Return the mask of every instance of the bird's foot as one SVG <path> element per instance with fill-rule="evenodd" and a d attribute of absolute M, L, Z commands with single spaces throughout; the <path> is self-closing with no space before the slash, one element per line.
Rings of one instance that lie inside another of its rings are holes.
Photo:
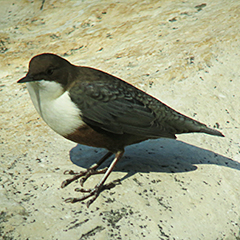
<path fill-rule="evenodd" d="M 87 203 L 87 207 L 89 207 L 96 199 L 100 193 L 102 191 L 105 189 L 109 189 L 113 187 L 118 183 L 121 181 L 117 180 L 107 185 L 103 185 L 108 177 L 112 171 L 114 167 L 118 161 L 122 156 L 124 152 L 122 149 L 115 154 L 115 157 L 109 167 L 104 168 L 100 170 L 96 170 L 106 159 L 112 155 L 112 153 L 108 152 L 99 162 L 93 165 L 88 169 L 79 173 L 75 173 L 74 171 L 65 171 L 65 174 L 69 174 L 74 175 L 73 177 L 64 181 L 61 186 L 62 188 L 66 186 L 72 182 L 80 178 L 82 178 L 80 181 L 81 186 L 83 186 L 84 182 L 92 175 L 104 173 L 104 175 L 100 181 L 94 188 L 90 189 L 79 188 L 75 189 L 76 191 L 81 192 L 87 193 L 86 195 L 80 198 L 69 198 L 64 201 L 67 202 L 74 203 L 76 202 L 83 201 L 86 199 L 91 197 L 91 198 Z"/>
<path fill-rule="evenodd" d="M 103 186 L 98 186 L 97 184 L 94 188 L 90 189 L 84 189 L 82 188 L 78 189 L 80 188 L 75 189 L 75 191 L 89 193 L 84 196 L 79 198 L 69 198 L 65 199 L 65 202 L 70 203 L 75 203 L 80 201 L 80 202 L 85 200 L 86 199 L 90 197 L 92 197 L 91 199 L 86 202 L 88 208 L 96 199 L 99 195 L 101 191 L 102 187 Z"/>
<path fill-rule="evenodd" d="M 89 193 L 84 196 L 79 198 L 69 198 L 65 199 L 65 202 L 70 203 L 82 202 L 83 201 L 91 197 L 91 199 L 87 201 L 86 206 L 87 204 L 87 208 L 88 207 L 96 200 L 100 193 L 101 192 L 106 189 L 110 189 L 114 187 L 115 185 L 120 184 L 120 179 L 118 179 L 106 185 L 100 184 L 102 185 L 97 184 L 94 188 L 90 189 L 78 188 L 75 189 L 75 191 L 85 193 Z"/>
<path fill-rule="evenodd" d="M 79 172 L 75 172 L 71 170 L 67 170 L 63 173 L 66 175 L 75 175 L 71 178 L 67 179 L 66 180 L 62 182 L 61 187 L 62 188 L 66 187 L 68 185 L 72 182 L 80 178 L 80 184 L 82 187 L 84 183 L 90 176 L 98 174 L 102 174 L 106 172 L 108 168 L 107 167 L 99 170 L 96 170 L 97 166 L 93 165 L 93 166 L 84 171 Z"/>

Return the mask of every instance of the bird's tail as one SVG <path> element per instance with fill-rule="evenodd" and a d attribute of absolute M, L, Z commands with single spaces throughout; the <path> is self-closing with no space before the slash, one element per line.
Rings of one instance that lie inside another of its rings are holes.
<path fill-rule="evenodd" d="M 221 132 L 215 129 L 207 128 L 209 127 L 203 127 L 205 128 L 201 128 L 199 132 L 206 133 L 207 134 L 214 135 L 218 136 L 225 137 Z"/>

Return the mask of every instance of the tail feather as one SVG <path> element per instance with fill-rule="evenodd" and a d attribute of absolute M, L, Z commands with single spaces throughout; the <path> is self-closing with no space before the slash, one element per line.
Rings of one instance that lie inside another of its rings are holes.
<path fill-rule="evenodd" d="M 222 136 L 220 137 L 225 137 L 220 131 L 206 127 L 207 128 L 201 128 L 199 132 L 206 133 L 211 135 Z"/>

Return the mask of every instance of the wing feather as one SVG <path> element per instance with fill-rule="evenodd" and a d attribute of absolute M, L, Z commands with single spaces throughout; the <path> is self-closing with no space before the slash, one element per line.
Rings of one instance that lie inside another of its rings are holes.
<path fill-rule="evenodd" d="M 170 130 L 160 126 L 153 111 L 146 104 L 135 97 L 135 93 L 127 88 L 123 89 L 123 86 L 114 85 L 114 90 L 112 85 L 104 84 L 100 82 L 86 83 L 78 82 L 70 91 L 71 100 L 81 109 L 81 116 L 86 123 L 94 127 L 97 127 L 110 133 L 119 134 L 124 134 L 124 133 L 148 137 L 151 138 L 163 137 L 176 138 Z"/>

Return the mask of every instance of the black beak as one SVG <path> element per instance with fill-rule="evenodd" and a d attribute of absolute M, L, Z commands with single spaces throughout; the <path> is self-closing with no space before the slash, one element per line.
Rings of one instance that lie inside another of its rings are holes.
<path fill-rule="evenodd" d="M 34 80 L 32 76 L 28 74 L 26 76 L 17 81 L 17 83 L 23 83 L 28 82 L 35 81 L 37 80 Z"/>

